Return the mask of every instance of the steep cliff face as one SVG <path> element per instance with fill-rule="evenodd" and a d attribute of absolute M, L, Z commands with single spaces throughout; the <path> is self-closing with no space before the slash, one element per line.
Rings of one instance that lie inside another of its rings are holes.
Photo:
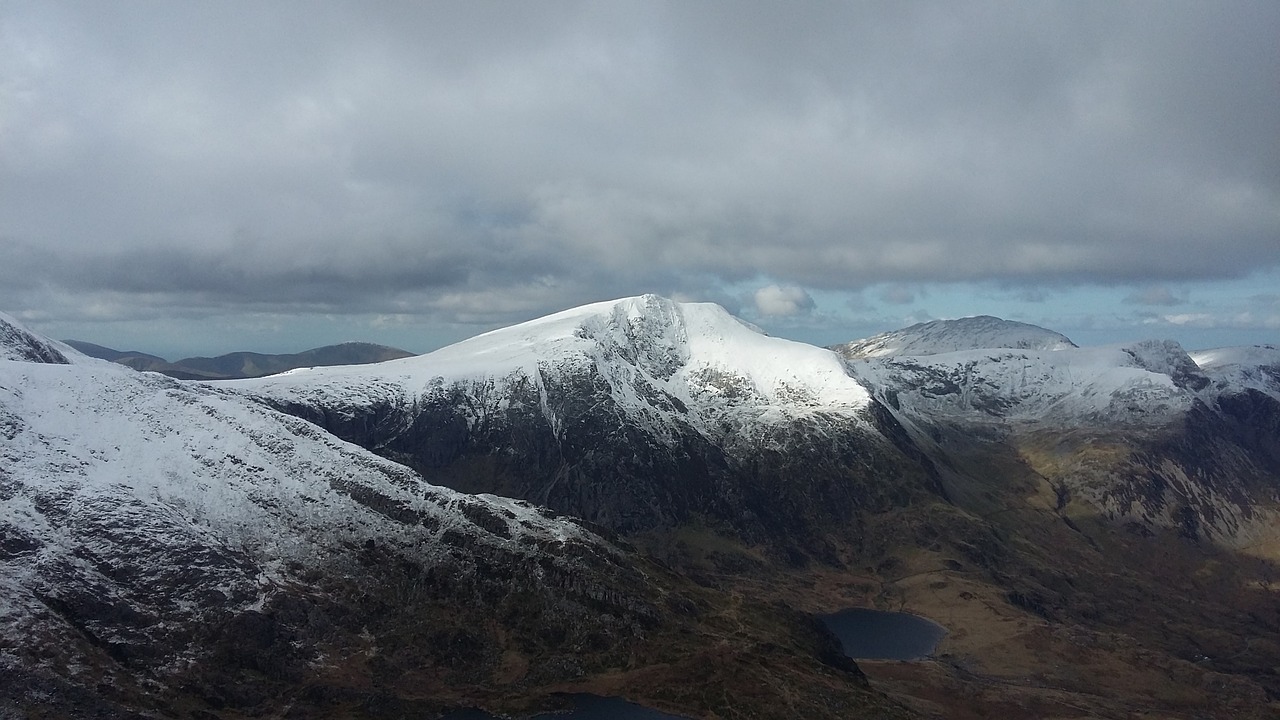
<path fill-rule="evenodd" d="M 0 360 L 23 361 L 37 363 L 68 364 L 69 360 L 63 353 L 63 349 L 71 350 L 64 345 L 41 337 L 27 330 L 11 316 L 0 312 Z"/>

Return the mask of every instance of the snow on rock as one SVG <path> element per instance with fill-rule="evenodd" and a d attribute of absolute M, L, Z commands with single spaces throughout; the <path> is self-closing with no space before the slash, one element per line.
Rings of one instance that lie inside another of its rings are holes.
<path fill-rule="evenodd" d="M 41 363 L 69 364 L 68 354 L 77 355 L 75 351 L 65 345 L 42 338 L 23 327 L 17 320 L 6 314 L 0 312 L 0 360 L 8 360 Z"/>
<path fill-rule="evenodd" d="M 1066 426 L 1088 424 L 1164 423 L 1176 413 L 1186 412 L 1207 380 L 1194 372 L 1194 364 L 1176 343 L 1141 343 L 1123 346 L 1034 351 L 996 348 L 916 356 L 890 356 L 851 361 L 851 370 L 895 407 L 914 415 L 960 418 L 985 416 L 1003 421 L 1034 421 Z"/>
<path fill-rule="evenodd" d="M 835 346 L 835 351 L 850 359 L 881 357 L 933 355 L 966 350 L 1004 348 L 1043 351 L 1053 351 L 1077 347 L 1066 336 L 1037 326 L 990 316 L 977 316 L 950 320 L 940 320 L 917 324 L 906 328 Z"/>
<path fill-rule="evenodd" d="M 1190 356 L 1204 374 L 1208 376 L 1219 390 L 1226 392 L 1235 391 L 1256 390 L 1280 401 L 1280 349 L 1270 345 L 1220 348 L 1193 352 Z"/>
<path fill-rule="evenodd" d="M 583 306 L 484 334 L 425 355 L 368 366 L 317 368 L 228 384 L 235 389 L 282 403 L 302 403 L 329 409 L 391 403 L 411 403 L 452 384 L 496 379 L 503 388 L 530 383 L 545 396 L 547 382 L 569 375 L 601 377 L 614 401 L 649 429 L 661 429 L 677 415 L 702 426 L 729 415 L 759 419 L 792 418 L 819 411 L 852 414 L 865 407 L 870 397 L 861 384 L 846 373 L 841 359 L 832 352 L 806 344 L 770 337 L 711 303 L 681 303 L 650 295 Z"/>
<path fill-rule="evenodd" d="M 333 437 L 309 423 L 269 409 L 230 392 L 82 357 L 74 365 L 28 361 L 26 349 L 55 347 L 5 324 L 0 376 L 0 636 L 20 642 L 39 658 L 57 655 L 56 617 L 78 618 L 72 624 L 114 652 L 146 653 L 148 648 L 174 645 L 174 627 L 200 625 L 207 614 L 252 611 L 280 588 L 299 582 L 299 573 L 340 569 L 360 549 L 375 541 L 426 567 L 444 566 L 454 573 L 474 572 L 475 556 L 489 548 L 508 558 L 534 558 L 563 545 L 590 546 L 602 542 L 573 521 L 552 519 L 526 503 L 493 497 L 474 497 L 426 484 L 414 472 Z M 603 556 L 618 552 L 603 544 Z"/>

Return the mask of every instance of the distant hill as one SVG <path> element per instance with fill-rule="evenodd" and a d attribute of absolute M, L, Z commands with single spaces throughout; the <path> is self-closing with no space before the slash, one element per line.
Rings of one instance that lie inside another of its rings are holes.
<path fill-rule="evenodd" d="M 829 348 L 849 359 L 880 358 L 904 356 L 928 356 L 964 350 L 999 348 L 1045 351 L 1068 349 L 1077 347 L 1072 341 L 1062 334 L 1033 325 L 989 316 L 976 316 L 949 320 L 940 320 L 917 324 L 906 328 L 835 346 Z"/>
<path fill-rule="evenodd" d="M 267 354 L 247 352 L 235 352 L 213 357 L 190 357 L 171 363 L 161 357 L 135 351 L 122 351 L 82 341 L 66 340 L 67 344 L 88 356 L 115 362 L 142 371 L 158 372 L 175 378 L 204 380 L 253 378 L 305 367 L 366 364 L 408 357 L 414 355 L 401 349 L 370 343 L 354 342 L 322 347 L 292 354 Z"/>

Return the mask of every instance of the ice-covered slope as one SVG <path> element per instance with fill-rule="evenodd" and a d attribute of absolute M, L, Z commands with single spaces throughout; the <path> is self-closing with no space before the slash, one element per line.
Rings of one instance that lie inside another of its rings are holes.
<path fill-rule="evenodd" d="M 965 350 L 1003 348 L 1031 350 L 1057 350 L 1077 347 L 1068 338 L 1060 334 L 1034 325 L 988 316 L 976 316 L 951 320 L 940 320 L 917 324 L 906 328 L 843 344 L 832 348 L 844 356 L 853 359 L 910 355 L 932 355 Z"/>
<path fill-rule="evenodd" d="M 92 689 L 104 681 L 118 687 L 113 697 L 144 697 L 193 683 L 202 687 L 248 668 L 259 674 L 218 686 L 217 695 L 283 676 L 319 682 L 331 666 L 338 670 L 356 647 L 329 656 L 326 643 L 379 643 L 379 626 L 412 635 L 429 620 L 443 633 L 455 622 L 488 622 L 506 595 L 521 595 L 522 613 L 556 612 L 538 621 L 625 635 L 645 601 L 618 600 L 642 583 L 619 552 L 571 520 L 549 518 L 526 503 L 494 497 L 472 497 L 426 484 L 412 471 L 345 442 L 308 423 L 217 388 L 182 382 L 77 355 L 75 364 L 60 362 L 53 345 L 6 319 L 0 331 L 0 533 L 0 714 L 23 713 L 42 697 L 61 697 L 62 713 L 91 715 L 112 702 Z M 453 603 L 439 621 L 432 620 L 426 601 Z M 363 593 L 382 593 L 374 603 L 361 600 Z M 76 697 L 90 704 L 67 710 Z"/>

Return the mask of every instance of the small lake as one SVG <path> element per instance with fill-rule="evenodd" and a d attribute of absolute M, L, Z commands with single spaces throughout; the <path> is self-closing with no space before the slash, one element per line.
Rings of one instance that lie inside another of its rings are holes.
<path fill-rule="evenodd" d="M 824 624 L 840 639 L 844 653 L 854 660 L 865 659 L 914 660 L 930 656 L 946 632 L 945 628 L 929 620 L 912 614 L 864 609 L 849 609 L 821 617 Z"/>
<path fill-rule="evenodd" d="M 667 714 L 625 701 L 619 698 L 602 697 L 591 695 L 572 695 L 573 707 L 570 711 L 544 713 L 532 716 L 528 720 L 688 720 L 683 717 Z M 480 710 L 461 710 L 444 716 L 444 720 L 497 720 L 495 716 Z"/>

